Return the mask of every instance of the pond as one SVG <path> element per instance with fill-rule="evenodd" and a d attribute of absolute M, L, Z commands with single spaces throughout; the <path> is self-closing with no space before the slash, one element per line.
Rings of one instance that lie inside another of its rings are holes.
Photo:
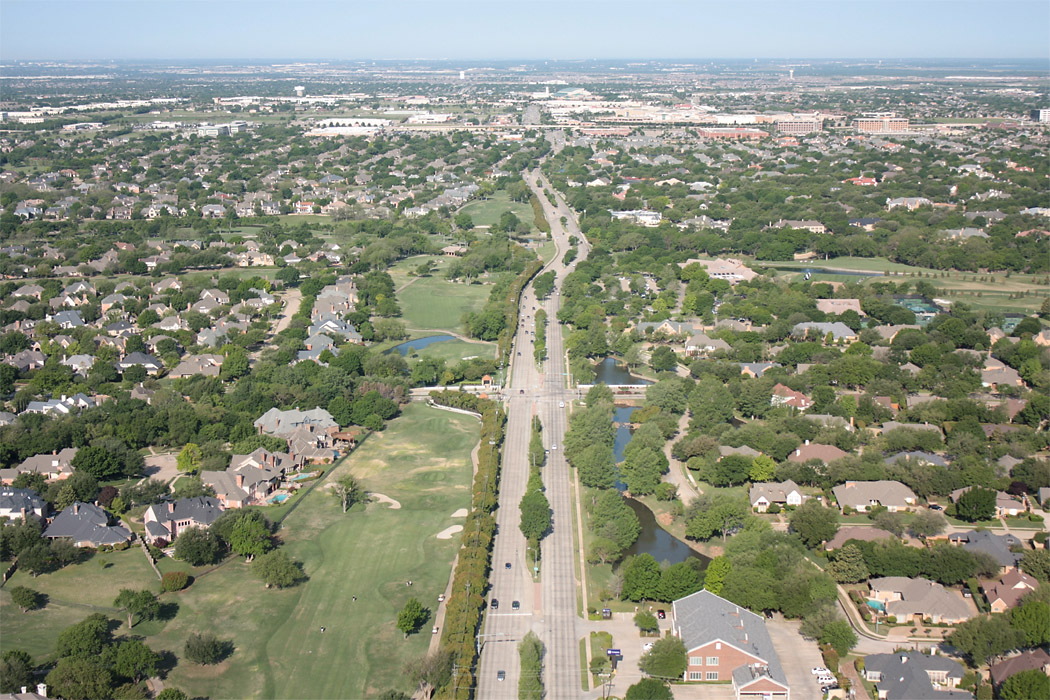
<path fill-rule="evenodd" d="M 651 554 L 657 562 L 666 562 L 673 564 L 685 561 L 691 558 L 695 558 L 701 560 L 705 569 L 711 558 L 700 554 L 665 530 L 658 524 L 652 511 L 643 503 L 634 499 L 627 499 L 628 504 L 638 517 L 642 530 L 637 541 L 627 550 L 626 556 L 638 555 L 645 553 Z"/>
<path fill-rule="evenodd" d="M 639 386 L 652 384 L 651 381 L 636 377 L 631 374 L 625 365 L 617 361 L 615 358 L 607 357 L 595 366 L 595 378 L 593 383 L 603 383 L 607 385 L 635 385 Z"/>
<path fill-rule="evenodd" d="M 456 339 L 450 335 L 435 335 L 406 341 L 389 349 L 384 353 L 397 352 L 403 356 L 408 355 L 432 344 Z"/>
<path fill-rule="evenodd" d="M 617 424 L 617 428 L 614 443 L 614 458 L 617 463 L 623 461 L 624 450 L 631 438 L 631 434 L 630 424 L 632 415 L 640 408 L 633 406 L 617 406 L 614 411 L 613 421 Z"/>

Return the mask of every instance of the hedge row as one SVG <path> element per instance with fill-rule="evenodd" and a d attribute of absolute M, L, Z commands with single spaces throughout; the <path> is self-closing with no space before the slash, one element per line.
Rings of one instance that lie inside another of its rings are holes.
<path fill-rule="evenodd" d="M 545 233 L 550 233 L 550 225 L 545 216 L 543 210 L 542 205 L 538 198 L 535 194 L 530 194 L 530 202 L 534 216 L 534 224 L 536 228 Z"/>
<path fill-rule="evenodd" d="M 439 691 L 438 697 L 453 700 L 467 700 L 472 697 L 476 680 L 474 672 L 477 659 L 476 641 L 491 568 L 491 551 L 496 524 L 493 512 L 497 506 L 500 469 L 500 450 L 504 437 L 505 414 L 496 402 L 471 396 L 469 400 L 458 392 L 432 393 L 435 403 L 477 411 L 482 414 L 480 436 L 481 448 L 478 452 L 478 468 L 473 482 L 471 511 L 464 525 L 462 541 L 450 596 L 446 603 L 446 613 L 441 642 L 442 648 L 451 654 L 456 667 L 450 683 Z"/>
<path fill-rule="evenodd" d="M 547 326 L 547 316 L 546 312 L 542 310 L 537 310 L 535 317 L 535 321 L 536 333 L 534 343 L 534 355 L 537 363 L 541 362 L 547 358 L 546 334 Z"/>
<path fill-rule="evenodd" d="M 524 270 L 517 277 L 508 289 L 504 302 L 505 326 L 498 339 L 498 346 L 499 356 L 506 364 L 513 339 L 517 330 L 519 314 L 519 302 L 522 291 L 529 282 L 543 268 L 543 263 L 537 259 L 527 264 Z"/>

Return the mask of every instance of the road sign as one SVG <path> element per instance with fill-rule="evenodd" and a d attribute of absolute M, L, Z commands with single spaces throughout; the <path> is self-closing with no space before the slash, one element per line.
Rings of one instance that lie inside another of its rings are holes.
<path fill-rule="evenodd" d="M 619 649 L 608 649 L 607 651 L 607 655 L 610 656 L 620 656 L 621 654 L 621 650 Z"/>

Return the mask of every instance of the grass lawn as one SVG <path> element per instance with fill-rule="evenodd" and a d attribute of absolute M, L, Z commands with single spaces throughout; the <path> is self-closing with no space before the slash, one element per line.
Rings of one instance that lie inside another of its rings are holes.
<path fill-rule="evenodd" d="M 436 533 L 463 520 L 450 517 L 457 509 L 469 507 L 471 469 L 469 455 L 478 437 L 476 420 L 411 403 L 382 435 L 374 435 L 335 468 L 326 480 L 351 472 L 366 490 L 383 493 L 400 502 L 400 510 L 378 503 L 357 506 L 344 516 L 336 498 L 323 488 L 312 489 L 286 518 L 279 533 L 287 553 L 302 564 L 310 580 L 289 590 L 266 590 L 238 557 L 209 572 L 200 571 L 188 590 L 163 596 L 161 601 L 178 603 L 178 612 L 170 621 L 137 625 L 133 631 L 144 636 L 152 648 L 181 654 L 187 636 L 207 629 L 234 643 L 235 653 L 220 665 L 203 667 L 181 662 L 165 680 L 195 697 L 364 698 L 391 688 L 412 691 L 401 671 L 405 660 L 424 653 L 431 639 L 429 622 L 407 641 L 395 627 L 397 612 L 411 596 L 433 609 L 447 582 L 460 539 L 437 540 Z M 86 563 L 34 579 L 18 572 L 13 585 L 28 585 L 52 597 L 45 610 L 21 615 L 6 593 L 0 593 L 1 649 L 24 648 L 40 658 L 50 652 L 59 632 L 93 611 L 88 605 L 110 606 L 120 587 L 159 589 L 158 580 L 138 548 L 97 556 Z M 163 571 L 185 568 L 182 562 L 163 561 Z M 97 560 L 111 561 L 114 565 L 104 570 Z"/>
<path fill-rule="evenodd" d="M 486 284 L 466 284 L 449 282 L 439 275 L 419 279 L 397 294 L 403 313 L 403 319 L 408 327 L 413 329 L 461 331 L 461 319 L 464 314 L 471 311 L 478 311 L 483 307 L 491 292 L 491 286 Z"/>
<path fill-rule="evenodd" d="M 533 224 L 534 217 L 531 205 L 527 202 L 512 202 L 505 191 L 498 191 L 487 199 L 480 199 L 469 203 L 460 209 L 459 213 L 466 213 L 470 215 L 475 226 L 491 226 L 498 223 L 502 214 L 508 210 L 514 213 L 520 220 L 528 225 L 533 233 L 537 230 Z"/>

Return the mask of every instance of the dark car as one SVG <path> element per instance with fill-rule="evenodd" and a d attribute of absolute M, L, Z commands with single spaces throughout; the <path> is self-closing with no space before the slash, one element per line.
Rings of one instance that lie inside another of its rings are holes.
<path fill-rule="evenodd" d="M 929 504 L 928 506 L 929 510 L 936 511 L 942 511 L 943 507 L 937 504 Z"/>
<path fill-rule="evenodd" d="M 499 608 L 499 603 L 498 599 L 493 598 L 490 603 L 490 608 L 494 610 Z"/>
<path fill-rule="evenodd" d="M 516 600 L 512 602 L 512 610 L 519 610 L 520 608 L 520 602 Z"/>
<path fill-rule="evenodd" d="M 657 617 L 660 619 L 666 619 L 666 611 L 662 609 L 658 609 L 657 612 Z"/>
<path fill-rule="evenodd" d="M 505 565 L 505 569 L 507 569 L 508 570 L 512 568 L 512 566 L 511 562 L 506 562 Z"/>
<path fill-rule="evenodd" d="M 500 681 L 504 681 L 506 677 L 505 671 L 500 669 L 497 673 L 497 680 Z"/>

